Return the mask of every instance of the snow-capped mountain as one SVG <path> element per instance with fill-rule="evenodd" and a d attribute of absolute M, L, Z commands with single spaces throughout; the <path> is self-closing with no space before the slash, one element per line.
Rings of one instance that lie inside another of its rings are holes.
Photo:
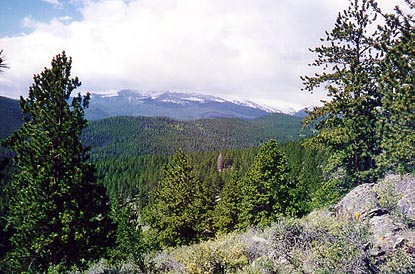
<path fill-rule="evenodd" d="M 214 96 L 192 93 L 162 92 L 143 92 L 135 90 L 123 90 L 108 94 L 92 94 L 89 108 L 86 112 L 86 117 L 92 120 L 124 115 L 129 116 L 164 116 L 182 120 L 190 120 L 202 118 L 231 117 L 246 119 L 253 119 L 271 113 L 293 113 L 294 109 L 277 109 L 262 105 L 249 101 L 235 101 L 227 100 Z"/>
<path fill-rule="evenodd" d="M 268 113 L 280 113 L 289 114 L 291 115 L 296 112 L 295 109 L 291 108 L 287 106 L 272 107 L 267 105 L 262 104 L 258 104 L 254 102 L 247 100 L 243 101 L 235 100 L 231 102 L 233 102 L 239 105 L 250 107 L 263 110 Z"/>

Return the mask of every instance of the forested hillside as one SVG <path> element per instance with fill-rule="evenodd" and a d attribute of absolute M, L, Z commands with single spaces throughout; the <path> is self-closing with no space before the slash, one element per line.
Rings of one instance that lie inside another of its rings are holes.
<path fill-rule="evenodd" d="M 106 187 L 110 197 L 123 199 L 128 198 L 134 198 L 137 202 L 140 208 L 147 203 L 150 190 L 156 185 L 163 175 L 163 168 L 168 162 L 171 156 L 162 154 L 158 155 L 151 154 L 147 155 L 130 155 L 126 154 L 117 156 L 93 154 L 92 159 L 96 165 L 100 176 L 103 183 Z M 219 191 L 223 187 L 224 183 L 232 179 L 232 177 L 242 177 L 252 164 L 258 149 L 257 147 L 244 149 L 220 150 L 200 152 L 195 151 L 188 154 L 190 164 L 193 168 L 195 176 L 204 182 L 208 182 Z M 312 197 L 320 186 L 320 183 L 323 178 L 322 167 L 326 160 L 327 156 L 324 151 L 319 151 L 306 149 L 301 145 L 302 141 L 297 141 L 281 144 L 281 149 L 287 157 L 290 177 L 292 181 L 301 181 L 302 187 L 310 192 L 307 198 L 301 197 L 306 202 L 311 202 Z M 219 153 L 223 154 L 224 168 L 223 172 L 218 172 L 217 165 Z M 316 203 L 322 202 L 317 195 L 314 199 Z"/>
<path fill-rule="evenodd" d="M 208 151 L 224 149 L 233 149 L 254 147 L 267 140 L 272 138 L 282 142 L 296 140 L 310 134 L 310 129 L 302 130 L 301 119 L 290 115 L 277 113 L 264 116 L 251 120 L 246 120 L 235 118 L 226 118 L 204 119 L 185 121 L 180 121 L 164 117 L 131 117 L 123 116 L 94 121 L 90 121 L 82 136 L 83 142 L 92 148 L 92 155 L 107 155 L 120 156 L 124 154 L 131 156 L 136 156 L 150 154 L 172 154 L 179 148 L 189 151 Z M 19 128 L 22 123 L 22 113 L 17 100 L 0 97 L 0 139 L 3 139 Z"/>
<path fill-rule="evenodd" d="M 213 181 L 220 189 L 224 181 L 230 180 L 230 172 L 218 173 L 216 169 L 216 160 L 221 150 L 225 158 L 225 165 L 226 169 L 240 175 L 244 173 L 252 163 L 258 145 L 270 139 L 275 139 L 282 143 L 297 140 L 309 134 L 310 130 L 302 130 L 301 119 L 287 114 L 270 114 L 250 121 L 236 118 L 226 118 L 204 119 L 189 121 L 179 121 L 164 117 L 116 117 L 95 121 L 90 121 L 82 136 L 83 143 L 92 149 L 89 153 L 92 162 L 96 164 L 102 183 L 107 187 L 107 191 L 110 197 L 123 199 L 134 197 L 140 207 L 146 204 L 148 199 L 148 194 L 161 178 L 163 169 L 169 158 L 179 148 L 191 154 L 190 161 L 199 178 L 203 181 Z M 0 97 L 3 106 L 3 118 L 5 122 L 1 124 L 0 129 L 5 138 L 22 124 L 22 116 L 18 101 Z M 282 146 L 291 160 L 293 170 L 298 175 L 303 155 L 300 143 L 293 143 Z M 10 161 L 3 159 L 3 165 L 9 163 L 6 176 L 11 170 Z M 3 147 L 1 153 L 5 154 Z M 8 159 L 11 154 L 7 153 Z"/>
<path fill-rule="evenodd" d="M 208 151 L 226 149 L 233 149 L 253 147 L 271 138 L 284 142 L 295 140 L 305 136 L 311 131 L 303 131 L 300 118 L 284 114 L 272 114 L 252 120 L 245 120 L 232 118 L 203 119 L 191 121 L 179 121 L 163 117 L 116 117 L 90 122 L 89 127 L 83 132 L 83 139 L 86 144 L 92 147 L 93 154 L 104 155 L 137 155 L 174 153 L 178 148 L 188 151 Z"/>
<path fill-rule="evenodd" d="M 252 163 L 258 145 L 270 139 L 275 139 L 282 143 L 300 139 L 311 131 L 302 131 L 300 118 L 284 114 L 271 114 L 252 120 L 245 120 L 233 118 L 202 119 L 193 121 L 179 121 L 164 117 L 115 117 L 91 122 L 83 134 L 84 143 L 92 148 L 91 153 L 92 161 L 97 164 L 98 170 L 110 196 L 120 198 L 135 197 L 140 207 L 147 203 L 148 194 L 161 178 L 164 165 L 168 162 L 169 156 L 179 149 L 191 153 L 190 162 L 201 181 L 211 181 L 220 189 L 224 181 L 229 180 L 230 176 L 229 172 L 218 174 L 216 167 L 216 160 L 221 150 L 225 158 L 225 165 L 235 173 L 242 175 Z M 290 145 L 283 145 L 292 165 L 293 176 L 297 176 L 301 170 L 303 153 L 301 145 L 297 142 Z M 317 183 L 316 178 L 309 180 Z M 308 172 L 312 169 L 302 168 Z M 313 164 L 308 165 L 312 168 Z"/>

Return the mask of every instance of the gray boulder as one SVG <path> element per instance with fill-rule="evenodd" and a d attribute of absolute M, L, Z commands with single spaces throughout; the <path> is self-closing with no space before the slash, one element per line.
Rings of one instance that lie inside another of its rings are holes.
<path fill-rule="evenodd" d="M 391 175 L 380 181 L 376 184 L 366 184 L 358 186 L 344 197 L 334 208 L 337 217 L 343 219 L 349 219 L 353 218 L 367 223 L 372 241 L 372 254 L 381 258 L 388 255 L 398 248 L 403 248 L 410 252 L 415 251 L 415 231 L 414 227 L 415 221 L 415 177 L 409 175 L 405 176 Z"/>

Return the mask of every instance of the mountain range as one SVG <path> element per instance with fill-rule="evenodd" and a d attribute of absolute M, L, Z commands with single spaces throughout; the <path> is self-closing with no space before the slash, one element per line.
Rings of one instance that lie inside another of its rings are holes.
<path fill-rule="evenodd" d="M 90 120 L 97 120 L 110 117 L 121 116 L 160 116 L 167 117 L 179 120 L 191 120 L 207 118 L 215 118 L 222 117 L 246 119 L 254 119 L 272 113 L 283 113 L 292 115 L 295 114 L 295 110 L 287 107 L 281 108 L 275 108 L 258 104 L 250 101 L 234 101 L 228 100 L 218 97 L 194 93 L 160 92 L 142 92 L 135 90 L 122 90 L 111 94 L 91 94 L 90 106 L 86 111 L 86 117 Z"/>
<path fill-rule="evenodd" d="M 301 130 L 301 111 L 293 115 L 285 114 L 280 110 L 269 108 L 250 102 L 232 102 L 216 97 L 197 94 L 189 94 L 168 92 L 147 94 L 129 90 L 124 90 L 111 95 L 91 94 L 90 108 L 86 109 L 86 117 L 91 121 L 83 136 L 84 142 L 93 147 L 95 152 L 108 153 L 126 151 L 135 154 L 167 153 L 179 148 L 187 150 L 211 150 L 241 148 L 255 146 L 268 139 L 273 138 L 281 142 L 298 139 L 311 133 Z M 0 139 L 4 138 L 20 127 L 22 120 L 22 115 L 18 101 L 0 96 Z"/>
<path fill-rule="evenodd" d="M 137 90 L 123 90 L 108 94 L 92 93 L 89 108 L 85 110 L 85 115 L 88 120 L 97 120 L 119 116 L 129 116 L 166 117 L 178 120 L 192 120 L 208 118 L 238 118 L 248 120 L 264 116 L 271 113 L 281 113 L 303 118 L 307 115 L 304 110 L 296 111 L 292 108 L 288 107 L 272 107 L 255 103 L 251 101 L 243 100 L 227 100 L 219 97 L 195 93 L 161 92 L 141 92 Z M 9 133 L 13 130 L 16 123 L 16 116 L 19 121 L 21 115 L 18 100 L 8 98 L 0 96 L 0 120 Z M 9 115 L 12 115 L 12 121 L 8 119 Z"/>

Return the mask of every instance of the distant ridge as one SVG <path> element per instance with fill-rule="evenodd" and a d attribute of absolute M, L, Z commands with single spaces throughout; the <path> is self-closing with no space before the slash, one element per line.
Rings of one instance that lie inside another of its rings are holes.
<path fill-rule="evenodd" d="M 292 114 L 293 116 L 301 118 L 304 118 L 308 116 L 307 111 L 308 109 L 309 111 L 309 108 L 305 108 L 303 109 L 302 109 Z"/>
<path fill-rule="evenodd" d="M 13 132 L 19 128 L 22 123 L 22 113 L 19 105 L 19 101 L 12 99 L 0 96 L 0 140 L 7 137 Z"/>
<path fill-rule="evenodd" d="M 285 108 L 280 109 L 262 105 L 249 101 L 232 101 L 213 96 L 195 93 L 161 92 L 142 92 L 135 90 L 122 90 L 111 94 L 99 94 L 93 93 L 89 108 L 86 112 L 87 119 L 94 120 L 118 116 L 162 116 L 180 120 L 191 120 L 207 118 L 229 118 L 254 119 L 272 113 L 284 113 L 291 114 L 295 112 L 293 109 Z"/>
<path fill-rule="evenodd" d="M 83 133 L 83 140 L 93 148 L 93 152 L 108 154 L 124 151 L 134 154 L 170 153 L 179 148 L 190 151 L 199 150 L 204 151 L 208 150 L 235 149 L 252 147 L 271 138 L 284 142 L 299 139 L 311 133 L 301 130 L 301 118 L 281 113 L 270 114 L 262 110 L 248 108 L 249 112 L 262 116 L 252 119 L 245 119 L 250 115 L 244 114 L 244 119 L 232 117 L 219 117 L 224 114 L 223 110 L 206 112 L 204 118 L 198 119 L 179 120 L 167 117 L 147 117 L 143 116 L 137 117 L 118 116 L 92 121 Z M 22 122 L 22 114 L 20 109 L 19 101 L 0 96 L 0 139 L 4 139 L 21 126 Z M 161 105 L 170 104 L 171 109 L 176 108 L 177 112 L 184 105 L 192 105 L 191 101 L 202 101 L 205 97 L 193 96 L 189 98 L 180 98 L 175 94 L 168 93 L 150 100 L 159 100 Z M 227 102 L 222 102 L 220 98 L 212 97 L 207 97 L 211 101 L 215 100 L 223 104 L 230 109 L 235 108 L 232 113 L 236 113 L 240 108 Z M 95 108 L 94 113 L 102 115 L 101 109 Z M 117 96 L 110 96 L 106 97 L 118 100 Z M 143 95 L 144 99 L 151 96 Z M 135 107 L 137 102 L 130 104 Z M 135 99 L 137 97 L 131 97 L 130 101 Z M 91 103 L 97 99 L 92 98 Z"/>

